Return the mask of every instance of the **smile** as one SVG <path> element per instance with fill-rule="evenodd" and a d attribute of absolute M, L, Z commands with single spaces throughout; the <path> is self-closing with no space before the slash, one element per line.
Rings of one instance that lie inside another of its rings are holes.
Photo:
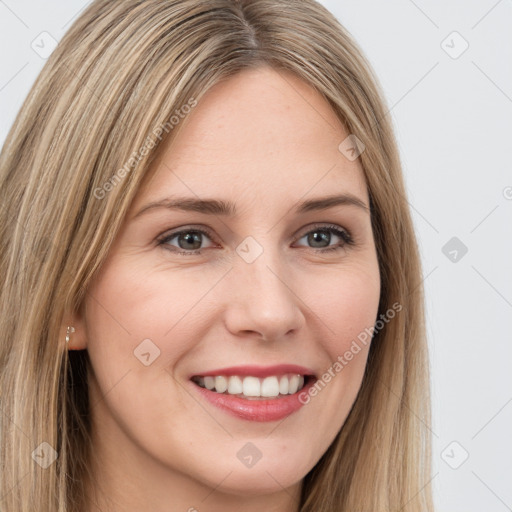
<path fill-rule="evenodd" d="M 191 384 L 196 393 L 209 405 L 239 419 L 255 422 L 267 422 L 283 420 L 302 408 L 304 404 L 299 398 L 300 393 L 306 392 L 317 380 L 313 371 L 305 367 L 287 364 L 266 367 L 258 366 L 241 366 L 219 369 L 194 375 L 190 377 Z"/>
<path fill-rule="evenodd" d="M 197 376 L 192 379 L 198 386 L 220 394 L 226 394 L 248 399 L 269 398 L 278 398 L 283 396 L 292 395 L 303 389 L 307 376 L 299 374 L 285 374 L 281 375 L 268 376 L 264 378 L 260 378 L 253 376 L 241 376 L 237 375 L 229 376 Z"/>

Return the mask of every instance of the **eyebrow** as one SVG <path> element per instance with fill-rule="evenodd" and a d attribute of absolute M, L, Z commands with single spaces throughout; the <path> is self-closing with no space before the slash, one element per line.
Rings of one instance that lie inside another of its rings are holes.
<path fill-rule="evenodd" d="M 144 206 L 133 218 L 134 219 L 150 211 L 162 209 L 189 211 L 213 215 L 232 216 L 236 215 L 236 207 L 234 203 L 216 199 L 200 199 L 185 197 L 170 197 L 158 201 L 152 202 Z M 302 201 L 295 207 L 294 211 L 299 214 L 314 211 L 320 211 L 341 205 L 350 205 L 355 206 L 369 212 L 370 210 L 364 201 L 349 193 L 338 195 L 334 195 Z"/>

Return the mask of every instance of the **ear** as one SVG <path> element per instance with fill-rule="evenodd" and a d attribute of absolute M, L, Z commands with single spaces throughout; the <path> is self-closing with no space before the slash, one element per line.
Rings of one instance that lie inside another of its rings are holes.
<path fill-rule="evenodd" d="M 66 336 L 68 333 L 69 339 L 67 346 L 68 350 L 82 350 L 87 348 L 87 340 L 84 317 L 82 309 L 80 307 L 80 311 L 66 314 L 64 316 L 60 332 L 61 338 L 65 343 Z"/>

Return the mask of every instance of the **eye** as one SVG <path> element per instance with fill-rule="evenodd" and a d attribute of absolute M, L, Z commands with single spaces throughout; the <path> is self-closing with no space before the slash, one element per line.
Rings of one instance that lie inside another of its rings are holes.
<path fill-rule="evenodd" d="M 207 230 L 196 228 L 188 228 L 163 235 L 158 241 L 158 245 L 160 245 L 171 251 L 181 255 L 196 255 L 201 253 L 202 249 L 208 248 L 214 246 L 213 237 Z M 298 241 L 305 239 L 308 246 L 318 252 L 324 253 L 328 251 L 339 250 L 346 246 L 354 243 L 349 233 L 345 230 L 335 225 L 319 225 L 304 234 Z M 206 246 L 204 241 L 209 241 Z"/>
<path fill-rule="evenodd" d="M 202 249 L 209 247 L 214 244 L 212 244 L 205 246 L 203 244 L 205 237 L 212 242 L 212 238 L 208 232 L 202 229 L 192 228 L 181 230 L 176 232 L 164 235 L 164 237 L 158 240 L 158 244 L 164 246 L 167 248 L 180 254 L 199 254 Z"/>
<path fill-rule="evenodd" d="M 337 250 L 354 243 L 350 235 L 346 230 L 334 225 L 319 225 L 302 236 L 298 241 L 305 239 L 307 244 L 312 248 L 322 252 Z M 334 241 L 335 245 L 331 245 Z"/>

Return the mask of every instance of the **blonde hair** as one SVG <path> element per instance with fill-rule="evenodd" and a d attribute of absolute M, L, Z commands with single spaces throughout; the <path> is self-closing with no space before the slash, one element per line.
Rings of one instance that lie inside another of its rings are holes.
<path fill-rule="evenodd" d="M 0 156 L 0 272 L 5 278 L 0 297 L 0 403 L 1 511 L 8 512 L 27 510 L 70 512 L 82 510 L 86 499 L 83 482 L 88 470 L 90 439 L 87 386 L 88 351 L 67 352 L 61 323 L 69 311 L 80 311 L 90 282 L 104 260 L 129 207 L 157 153 L 159 141 L 174 136 L 183 124 L 168 121 L 192 100 L 197 102 L 211 86 L 245 69 L 263 65 L 292 72 L 324 96 L 347 130 L 363 142 L 366 150 L 360 155 L 371 201 L 372 221 L 381 274 L 380 315 L 397 302 L 403 307 L 398 315 L 374 335 L 363 383 L 355 403 L 335 441 L 304 480 L 300 512 L 375 511 L 423 512 L 431 509 L 428 360 L 426 350 L 420 262 L 404 186 L 397 147 L 381 91 L 365 58 L 341 24 L 315 0 L 123 0 L 95 0 L 78 18 L 51 55 L 30 92 L 8 136 Z M 59 458 L 45 469 L 34 462 L 32 453 L 43 441 L 55 448 Z"/>

